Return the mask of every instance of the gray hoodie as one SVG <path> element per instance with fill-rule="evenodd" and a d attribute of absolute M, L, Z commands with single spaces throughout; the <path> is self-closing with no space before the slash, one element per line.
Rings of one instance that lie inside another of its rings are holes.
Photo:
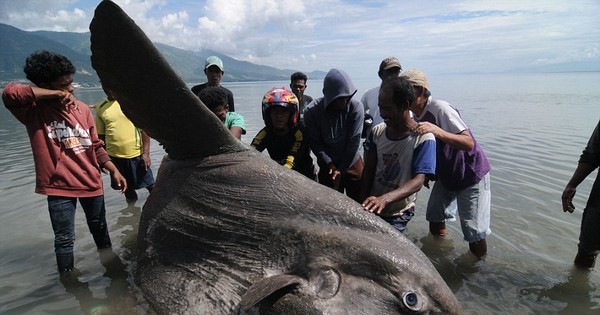
<path fill-rule="evenodd" d="M 338 69 L 331 69 L 324 78 L 323 89 L 323 97 L 315 99 L 309 104 L 305 112 L 304 119 L 310 147 L 316 157 L 320 168 L 326 168 L 331 164 L 341 171 L 345 171 L 356 163 L 359 158 L 359 148 L 364 117 L 363 105 L 360 101 L 352 99 L 357 90 L 346 72 Z M 332 108 L 328 108 L 332 101 L 340 97 L 352 97 L 343 110 L 337 112 Z"/>

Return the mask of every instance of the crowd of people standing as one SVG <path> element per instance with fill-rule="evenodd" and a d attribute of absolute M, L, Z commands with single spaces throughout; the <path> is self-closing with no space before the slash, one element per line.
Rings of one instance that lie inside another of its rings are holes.
<path fill-rule="evenodd" d="M 490 164 L 483 150 L 456 108 L 450 103 L 433 97 L 426 73 L 414 69 L 403 71 L 399 60 L 393 56 L 382 60 L 377 74 L 382 84 L 367 90 L 359 99 L 358 92 L 349 75 L 341 69 L 332 69 L 324 76 L 322 96 L 314 98 L 305 94 L 309 77 L 298 71 L 291 75 L 289 87 L 274 87 L 266 92 L 260 104 L 264 126 L 252 139 L 251 146 L 260 152 L 266 150 L 271 158 L 283 167 L 300 173 L 309 179 L 346 195 L 362 205 L 363 209 L 380 217 L 402 233 L 413 216 L 423 213 L 429 223 L 429 231 L 436 237 L 446 237 L 446 223 L 458 220 L 470 252 L 480 260 L 487 255 L 487 237 L 490 233 L 491 213 Z M 147 188 L 151 193 L 154 183 L 149 156 L 149 136 L 127 119 L 110 91 L 105 90 L 107 97 L 95 106 L 96 118 L 87 106 L 74 98 L 72 85 L 75 68 L 65 56 L 46 51 L 32 53 L 26 60 L 25 73 L 33 85 L 14 83 L 8 85 L 3 92 L 3 103 L 27 129 L 30 137 L 36 172 L 36 192 L 47 196 L 49 213 L 55 236 L 54 244 L 58 269 L 61 274 L 70 272 L 74 267 L 74 216 L 77 200 L 84 210 L 90 231 L 99 250 L 111 247 L 105 216 L 101 169 L 111 173 L 111 187 L 125 194 L 128 200 L 137 199 L 136 189 Z M 243 116 L 235 112 L 234 93 L 220 84 L 226 67 L 217 55 L 206 58 L 204 69 L 207 82 L 192 87 L 191 91 L 218 117 L 235 138 L 240 139 L 247 131 Z M 570 201 L 578 183 L 598 165 L 596 157 L 581 159 L 586 171 L 578 171 L 563 194 L 564 210 L 572 212 Z M 592 267 L 599 248 L 597 238 L 587 236 L 575 263 L 585 267 Z M 415 209 L 417 192 L 434 181 L 426 209 Z M 586 157 L 597 151 L 597 131 L 584 152 Z M 594 233 L 589 226 L 593 226 L 588 215 L 586 233 Z M 59 173 L 54 170 L 57 164 L 65 165 Z M 79 176 L 84 173 L 94 176 Z"/>

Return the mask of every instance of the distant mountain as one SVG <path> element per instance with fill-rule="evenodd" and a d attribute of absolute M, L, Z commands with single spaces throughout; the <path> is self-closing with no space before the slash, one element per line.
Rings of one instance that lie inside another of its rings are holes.
<path fill-rule="evenodd" d="M 99 80 L 94 70 L 91 66 L 90 33 L 39 31 L 30 32 L 21 30 L 12 26 L 0 23 L 0 75 L 0 85 L 15 80 L 26 80 L 22 70 L 25 59 L 33 52 L 39 50 L 49 50 L 65 55 L 73 62 L 77 69 L 75 80 L 85 85 L 97 85 Z M 297 70 L 281 69 L 239 61 L 222 54 L 209 50 L 194 52 L 180 49 L 160 43 L 155 43 L 157 48 L 171 66 L 185 82 L 192 83 L 204 82 L 206 78 L 203 72 L 204 60 L 211 55 L 215 55 L 223 60 L 225 71 L 223 78 L 223 82 L 245 81 L 289 80 L 290 75 Z M 314 71 L 306 74 L 312 79 L 322 79 L 326 73 L 322 71 Z"/>
<path fill-rule="evenodd" d="M 32 32 L 26 32 L 5 24 L 0 24 L 0 64 L 0 81 L 17 80 L 25 79 L 23 68 L 25 60 L 33 51 L 46 49 L 52 51 L 62 54 L 68 57 L 82 75 L 86 82 L 89 82 L 95 74 L 91 65 L 89 54 L 86 54 L 78 52 L 60 42 L 52 40 Z M 96 76 L 95 81 L 99 81 Z M 70 34 L 78 34 L 76 33 L 67 33 Z"/>

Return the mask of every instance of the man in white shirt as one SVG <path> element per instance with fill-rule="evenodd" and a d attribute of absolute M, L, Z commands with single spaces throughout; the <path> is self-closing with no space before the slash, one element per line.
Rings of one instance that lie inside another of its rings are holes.
<path fill-rule="evenodd" d="M 383 122 L 379 112 L 378 101 L 380 86 L 376 86 L 366 91 L 361 98 L 361 102 L 363 103 L 365 114 L 365 120 L 366 124 L 363 128 L 363 138 L 366 138 L 370 130 L 370 126 L 368 126 L 368 118 L 369 116 L 372 120 L 371 126 L 375 126 L 378 124 Z M 399 60 L 395 57 L 391 56 L 383 59 L 379 67 L 378 75 L 382 81 L 387 77 L 394 76 L 399 76 L 402 69 Z"/>

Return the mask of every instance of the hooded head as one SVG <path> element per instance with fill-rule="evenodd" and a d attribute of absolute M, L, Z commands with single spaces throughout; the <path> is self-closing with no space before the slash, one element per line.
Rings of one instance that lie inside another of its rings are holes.
<path fill-rule="evenodd" d="M 357 91 L 352 81 L 349 76 L 345 71 L 338 69 L 331 69 L 326 75 L 324 79 L 323 87 L 323 91 L 325 106 L 327 108 L 331 102 L 338 98 L 343 97 L 347 97 L 351 98 Z"/>

